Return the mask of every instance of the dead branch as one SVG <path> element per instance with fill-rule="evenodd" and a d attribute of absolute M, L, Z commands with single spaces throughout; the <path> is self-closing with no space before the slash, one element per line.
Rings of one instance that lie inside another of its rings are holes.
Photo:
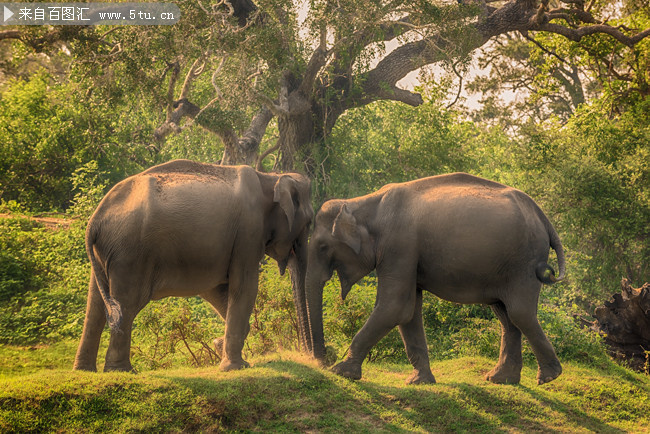
<path fill-rule="evenodd" d="M 613 295 L 611 299 L 595 310 L 594 316 L 596 320 L 595 324 L 603 335 L 611 355 L 618 359 L 624 360 L 632 367 L 641 371 L 648 368 L 648 361 L 650 346 L 650 283 L 645 283 L 641 288 L 633 288 L 629 280 L 623 279 L 621 283 L 621 292 Z"/>

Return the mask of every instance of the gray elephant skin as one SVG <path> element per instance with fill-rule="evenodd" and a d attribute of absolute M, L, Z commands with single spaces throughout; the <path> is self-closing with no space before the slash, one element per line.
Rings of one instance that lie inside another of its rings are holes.
<path fill-rule="evenodd" d="M 370 349 L 394 327 L 398 325 L 408 358 L 415 370 L 406 383 L 435 383 L 431 370 L 422 316 L 422 291 L 428 291 L 443 299 L 458 303 L 489 305 L 501 322 L 502 334 L 499 362 L 485 378 L 496 383 L 519 383 L 522 366 L 521 343 L 523 333 L 527 338 L 538 361 L 538 384 L 549 382 L 561 374 L 562 368 L 553 348 L 537 321 L 537 303 L 542 284 L 561 280 L 565 274 L 565 258 L 558 234 L 540 208 L 528 195 L 514 188 L 464 173 L 454 173 L 386 186 L 371 194 L 353 199 L 326 201 L 318 212 L 309 246 L 306 284 L 309 319 L 314 357 L 324 363 L 325 353 L 322 316 L 322 297 L 324 285 L 336 269 L 341 285 L 341 295 L 344 299 L 354 283 L 375 269 L 378 281 L 375 309 L 353 339 L 346 359 L 331 369 L 338 374 L 351 379 L 361 379 L 361 366 Z M 557 279 L 548 263 L 549 247 L 557 253 L 559 272 Z"/>
<path fill-rule="evenodd" d="M 259 264 L 265 253 L 277 261 L 282 273 L 289 265 L 302 338 L 306 341 L 307 319 L 304 289 L 308 232 L 313 213 L 310 201 L 310 181 L 301 174 L 264 174 L 245 166 L 219 166 L 183 160 L 176 160 L 150 168 L 115 185 L 103 199 L 89 221 L 86 233 L 86 248 L 92 266 L 84 327 L 73 369 L 95 371 L 100 337 L 107 320 L 112 331 L 103 370 L 131 371 L 130 352 L 132 324 L 136 316 L 149 301 L 169 296 L 199 296 L 208 301 L 226 322 L 220 369 L 226 371 L 248 366 L 242 357 L 242 349 L 249 330 L 249 318 L 253 309 L 258 289 Z"/>

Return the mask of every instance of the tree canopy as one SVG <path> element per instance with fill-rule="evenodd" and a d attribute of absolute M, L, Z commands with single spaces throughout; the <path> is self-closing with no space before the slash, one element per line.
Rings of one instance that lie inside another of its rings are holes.
<path fill-rule="evenodd" d="M 87 88 L 86 97 L 118 101 L 138 95 L 139 104 L 148 106 L 150 135 L 141 138 L 142 144 L 155 152 L 173 135 L 199 126 L 219 138 L 222 163 L 259 164 L 272 153 L 276 157 L 272 167 L 278 171 L 301 167 L 313 176 L 319 162 L 313 160 L 339 118 L 349 110 L 380 100 L 394 100 L 416 107 L 424 102 L 421 93 L 401 87 L 398 82 L 411 72 L 438 63 L 458 73 L 478 48 L 487 47 L 484 63 L 498 73 L 500 83 L 475 81 L 475 88 L 497 91 L 509 83 L 514 91 L 535 89 L 547 112 L 571 112 L 589 96 L 591 80 L 599 80 L 601 87 L 615 80 L 618 92 L 648 94 L 648 59 L 645 39 L 650 33 L 647 4 L 637 1 L 583 0 L 439 1 L 392 1 L 360 0 L 295 2 L 272 0 L 226 2 L 222 1 L 181 2 L 182 18 L 177 25 L 166 27 L 126 26 L 15 28 L 0 31 L 0 41 L 18 40 L 21 44 L 13 44 L 14 58 L 1 64 L 9 75 L 19 74 L 27 66 L 15 59 L 45 62 L 39 54 L 48 56 L 49 67 Z M 259 148 L 270 124 L 275 133 Z M 521 110 L 540 111 L 540 104 L 529 104 Z"/>

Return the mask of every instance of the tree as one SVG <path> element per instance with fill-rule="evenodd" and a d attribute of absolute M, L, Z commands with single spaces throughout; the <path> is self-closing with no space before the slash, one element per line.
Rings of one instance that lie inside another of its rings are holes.
<path fill-rule="evenodd" d="M 234 16 L 235 10 L 229 3 L 199 2 L 182 5 L 182 24 L 171 29 L 116 28 L 79 32 L 85 38 L 73 38 L 74 56 L 98 77 L 107 78 L 106 70 L 120 68 L 133 76 L 122 75 L 120 85 L 145 87 L 157 94 L 151 99 L 164 110 L 165 120 L 156 127 L 155 138 L 160 141 L 190 125 L 197 124 L 216 134 L 224 144 L 223 163 L 251 163 L 277 150 L 275 169 L 290 170 L 297 164 L 313 175 L 316 163 L 313 157 L 340 117 L 348 110 L 380 100 L 394 100 L 416 107 L 424 102 L 420 94 L 399 87 L 398 82 L 409 73 L 425 66 L 443 62 L 453 65 L 497 36 L 517 33 L 530 37 L 540 34 L 557 35 L 569 41 L 605 41 L 618 50 L 632 49 L 650 35 L 650 28 L 637 28 L 638 23 L 647 23 L 648 6 L 602 0 L 586 2 L 582 0 L 529 0 L 452 2 L 352 0 L 339 1 L 315 0 L 310 2 L 307 17 L 301 25 L 295 4 L 284 0 L 260 0 L 245 22 Z M 260 143 L 273 118 L 277 124 L 277 136 L 264 154 L 259 155 Z M 6 30 L 0 38 L 24 36 L 8 35 Z M 397 45 L 392 51 L 386 48 L 389 43 Z M 166 77 L 166 86 L 162 85 L 160 76 Z"/>
<path fill-rule="evenodd" d="M 487 72 L 474 77 L 468 85 L 468 91 L 482 95 L 483 108 L 471 114 L 478 120 L 494 122 L 502 126 L 518 127 L 527 124 L 543 122 L 555 116 L 565 123 L 580 105 L 594 100 L 605 94 L 612 95 L 612 114 L 619 113 L 639 96 L 646 98 L 650 93 L 650 60 L 647 41 L 631 46 L 619 43 L 612 37 L 588 37 L 576 42 L 559 34 L 538 31 L 536 34 L 514 33 L 501 35 L 481 49 L 478 57 L 479 67 Z M 646 6 L 645 12 L 641 10 L 618 22 L 620 28 L 647 28 L 650 24 Z M 617 5 L 620 11 L 632 11 L 642 5 L 629 2 Z M 591 7 L 603 9 L 606 5 L 602 4 Z M 504 90 L 510 91 L 505 100 Z"/>

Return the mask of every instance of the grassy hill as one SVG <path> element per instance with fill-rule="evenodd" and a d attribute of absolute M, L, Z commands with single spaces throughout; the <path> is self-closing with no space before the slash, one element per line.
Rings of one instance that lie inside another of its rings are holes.
<path fill-rule="evenodd" d="M 335 376 L 301 354 L 290 352 L 269 355 L 251 360 L 253 368 L 224 374 L 211 367 L 150 371 L 138 374 L 109 373 L 103 374 L 71 372 L 67 365 L 74 345 L 69 343 L 53 348 L 23 349 L 4 346 L 0 351 L 0 432 L 66 432 L 75 431 L 128 432 L 208 431 L 383 432 L 495 431 L 646 432 L 650 430 L 650 378 L 608 363 L 591 366 L 569 362 L 564 364 L 564 374 L 554 382 L 541 386 L 535 384 L 535 366 L 525 366 L 521 385 L 494 385 L 482 379 L 495 361 L 484 358 L 462 358 L 433 363 L 432 367 L 439 384 L 407 387 L 404 383 L 411 366 L 366 364 L 362 381 L 352 382 Z M 65 359 L 55 355 L 67 353 Z"/>

